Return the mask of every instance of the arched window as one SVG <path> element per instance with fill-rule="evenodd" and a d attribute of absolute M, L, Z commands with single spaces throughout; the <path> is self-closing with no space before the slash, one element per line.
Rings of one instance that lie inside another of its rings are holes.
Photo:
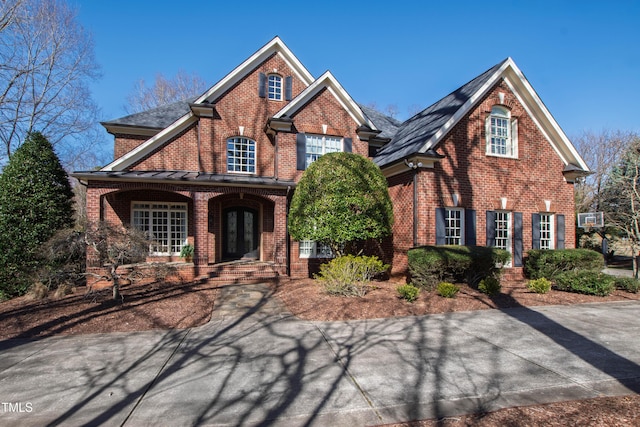
<path fill-rule="evenodd" d="M 256 142 L 250 139 L 242 137 L 235 137 L 227 139 L 227 172 L 255 173 L 256 159 Z"/>
<path fill-rule="evenodd" d="M 273 100 L 278 100 L 278 101 L 282 100 L 282 77 L 278 75 L 272 74 L 268 76 L 268 99 Z"/>
<path fill-rule="evenodd" d="M 487 154 L 491 155 L 509 157 L 517 157 L 517 120 L 512 121 L 510 112 L 507 108 L 500 106 L 493 106 L 490 115 L 487 119 L 486 129 L 487 139 Z"/>

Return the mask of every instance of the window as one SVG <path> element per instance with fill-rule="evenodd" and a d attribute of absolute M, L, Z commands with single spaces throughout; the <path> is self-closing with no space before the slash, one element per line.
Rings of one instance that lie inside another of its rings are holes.
<path fill-rule="evenodd" d="M 239 137 L 227 139 L 227 171 L 232 172 L 255 173 L 256 156 L 255 149 L 255 141 L 247 138 Z"/>
<path fill-rule="evenodd" d="M 464 245 L 464 231 L 463 227 L 464 221 L 464 209 L 445 209 L 445 244 L 450 245 Z"/>
<path fill-rule="evenodd" d="M 150 247 L 150 253 L 154 255 L 178 255 L 187 239 L 187 205 L 180 203 L 169 203 L 135 202 L 132 206 L 132 223 L 134 227 L 146 233 L 151 242 Z"/>
<path fill-rule="evenodd" d="M 325 154 L 333 152 L 342 152 L 343 142 L 342 138 L 319 135 L 306 135 L 306 167 Z"/>
<path fill-rule="evenodd" d="M 510 212 L 501 211 L 497 211 L 495 218 L 495 247 L 506 250 L 511 252 L 511 225 Z"/>
<path fill-rule="evenodd" d="M 333 258 L 334 254 L 333 253 L 328 245 L 319 243 L 309 240 L 303 240 L 299 242 L 299 258 Z"/>
<path fill-rule="evenodd" d="M 509 110 L 500 106 L 493 106 L 491 113 L 487 120 L 487 154 L 492 155 L 506 157 L 517 157 L 517 120 L 511 121 L 511 116 Z"/>
<path fill-rule="evenodd" d="M 282 100 L 282 78 L 277 75 L 268 75 L 268 99 L 273 100 L 278 100 L 278 101 Z"/>
<path fill-rule="evenodd" d="M 542 213 L 540 216 L 540 249 L 554 249 L 553 240 L 553 215 L 551 214 Z"/>

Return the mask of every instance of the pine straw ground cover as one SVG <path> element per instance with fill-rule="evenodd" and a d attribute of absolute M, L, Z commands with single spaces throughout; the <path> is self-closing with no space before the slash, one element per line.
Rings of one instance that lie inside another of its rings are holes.
<path fill-rule="evenodd" d="M 77 288 L 74 293 L 58 298 L 53 297 L 37 300 L 22 297 L 0 303 L 0 340 L 65 335 L 195 327 L 209 321 L 220 284 L 213 283 L 156 283 L 122 286 L 123 300 L 113 302 L 108 289 L 88 296 L 85 288 Z M 618 291 L 607 297 L 590 296 L 553 290 L 542 295 L 528 291 L 524 282 L 503 283 L 501 295 L 490 297 L 462 284 L 456 298 L 450 299 L 441 297 L 433 293 L 422 292 L 415 302 L 409 303 L 399 298 L 395 288 L 404 281 L 396 280 L 373 282 L 371 289 L 364 298 L 335 297 L 326 295 L 315 280 L 302 280 L 285 280 L 272 284 L 273 297 L 280 298 L 292 313 L 302 319 L 313 320 L 340 320 L 422 315 L 436 313 L 527 306 L 556 305 L 635 300 L 640 300 L 640 295 Z M 570 425 L 603 426 L 640 426 L 640 396 L 630 395 L 525 407 L 509 408 L 486 414 L 474 414 L 440 420 L 425 420 L 393 425 L 393 427 L 471 426 L 559 426 Z"/>

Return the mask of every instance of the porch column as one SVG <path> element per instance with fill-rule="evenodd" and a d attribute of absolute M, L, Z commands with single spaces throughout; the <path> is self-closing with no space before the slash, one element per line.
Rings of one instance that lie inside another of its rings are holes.
<path fill-rule="evenodd" d="M 207 246 L 208 238 L 208 232 L 207 228 L 208 224 L 208 201 L 207 194 L 197 192 L 194 196 L 193 200 L 194 212 L 193 211 L 194 231 L 194 255 L 193 260 L 196 267 L 196 274 L 200 274 L 198 266 L 206 266 L 208 262 L 208 250 Z"/>
<path fill-rule="evenodd" d="M 287 196 L 282 196 L 275 199 L 274 214 L 274 249 L 273 258 L 277 265 L 285 265 L 286 261 L 287 227 Z"/>

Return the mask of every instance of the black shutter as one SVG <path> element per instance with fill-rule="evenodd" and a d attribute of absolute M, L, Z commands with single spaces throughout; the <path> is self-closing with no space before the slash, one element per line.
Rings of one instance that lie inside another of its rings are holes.
<path fill-rule="evenodd" d="M 523 214 L 519 212 L 514 212 L 514 224 L 513 247 L 513 267 L 523 267 Z"/>
<path fill-rule="evenodd" d="M 343 151 L 346 152 L 352 152 L 352 138 L 344 138 L 343 143 Z"/>
<path fill-rule="evenodd" d="M 471 209 L 465 209 L 465 246 L 476 246 L 476 211 Z"/>
<path fill-rule="evenodd" d="M 556 215 L 556 249 L 565 249 L 565 215 Z"/>
<path fill-rule="evenodd" d="M 266 97 L 266 88 L 267 82 L 266 75 L 263 73 L 259 73 L 259 97 L 264 98 Z"/>
<path fill-rule="evenodd" d="M 285 76 L 285 100 L 289 102 L 292 98 L 292 78 L 291 76 L 287 76 L 286 78 Z"/>
<path fill-rule="evenodd" d="M 446 242 L 446 236 L 445 213 L 445 208 L 435 208 L 436 228 L 436 245 L 444 245 Z"/>
<path fill-rule="evenodd" d="M 297 170 L 306 170 L 306 137 L 304 133 L 298 133 L 296 136 L 296 152 L 297 160 L 296 158 L 297 166 Z"/>
<path fill-rule="evenodd" d="M 495 231 L 496 211 L 486 211 L 486 246 L 491 247 L 495 246 Z"/>
<path fill-rule="evenodd" d="M 538 213 L 532 213 L 532 249 L 540 249 L 540 237 L 541 239 L 540 230 L 540 225 L 541 215 Z"/>

